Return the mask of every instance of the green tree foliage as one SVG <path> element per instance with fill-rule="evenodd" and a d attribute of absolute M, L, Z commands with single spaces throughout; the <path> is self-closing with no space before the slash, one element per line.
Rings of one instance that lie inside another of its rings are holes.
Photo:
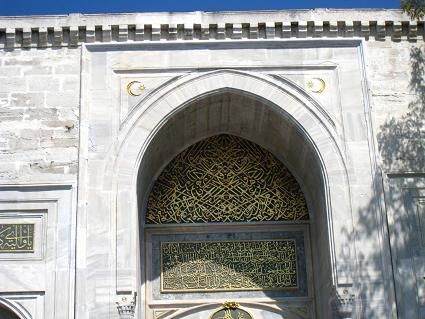
<path fill-rule="evenodd" d="M 425 14 L 425 0 L 401 0 L 400 4 L 403 11 L 407 13 L 411 19 L 418 20 L 424 18 Z"/>

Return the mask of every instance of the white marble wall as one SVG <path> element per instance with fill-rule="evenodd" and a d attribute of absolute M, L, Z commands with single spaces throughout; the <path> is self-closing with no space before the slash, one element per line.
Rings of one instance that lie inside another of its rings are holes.
<path fill-rule="evenodd" d="M 12 277 L 17 267 L 28 267 L 28 273 L 42 273 L 46 275 L 25 275 L 16 280 L 0 280 L 0 298 L 25 303 L 11 292 L 18 291 L 29 296 L 24 306 L 33 318 L 79 318 L 118 317 L 115 302 L 138 292 L 137 317 L 145 317 L 143 281 L 143 240 L 139 241 L 138 213 L 153 179 L 173 156 L 196 140 L 218 132 L 230 132 L 251 139 L 272 151 L 291 168 L 307 195 L 312 215 L 313 267 L 317 314 L 326 319 L 339 301 L 340 316 L 360 318 L 389 318 L 398 316 L 402 318 L 421 318 L 425 308 L 424 298 L 422 229 L 416 225 L 422 221 L 424 164 L 423 60 L 423 24 L 417 25 L 396 11 L 362 12 L 320 10 L 293 13 L 229 14 L 134 15 L 33 19 L 19 18 L 3 29 L 6 20 L 0 18 L 0 80 L 0 182 L 17 188 L 0 190 L 0 197 L 6 201 L 17 198 L 18 204 L 4 209 L 5 213 L 31 209 L 25 201 L 49 199 L 51 192 L 62 192 L 62 187 L 49 185 L 73 185 L 66 191 L 74 194 L 78 179 L 78 214 L 72 202 L 56 211 L 61 224 L 46 224 L 49 230 L 43 240 L 47 248 L 64 226 L 66 238 L 62 240 L 67 256 L 44 255 L 44 262 L 34 263 L 0 260 L 1 276 Z M 60 308 L 54 313 L 53 304 L 66 304 L 73 308 L 73 284 L 65 284 L 69 293 L 61 297 L 49 279 L 52 273 L 62 277 L 61 268 L 70 281 L 59 279 L 60 283 L 72 282 L 72 272 L 76 270 L 76 313 Z M 139 97 L 128 96 L 125 88 L 130 81 L 138 81 L 146 87 Z M 317 76 L 325 81 L 326 89 L 321 93 L 312 92 L 306 83 Z M 37 26 L 38 38 L 35 42 L 35 28 L 21 34 L 18 23 Z M 174 39 L 172 24 L 180 24 L 180 18 L 190 23 L 177 30 Z M 86 27 L 75 30 L 75 26 L 94 21 L 103 28 Z M 403 296 L 411 285 L 418 287 L 408 299 Z M 118 29 L 105 27 L 104 21 L 118 23 Z M 57 27 L 43 31 L 54 20 Z M 224 94 L 207 97 L 210 90 Z M 287 28 L 286 21 L 298 21 Z M 232 24 L 220 29 L 227 20 Z M 410 235 L 413 226 L 417 235 Z"/>
<path fill-rule="evenodd" d="M 425 282 L 423 278 L 425 269 L 423 236 L 425 232 L 422 221 L 425 212 L 423 204 L 424 199 L 425 145 L 424 86 L 423 82 L 424 74 L 424 51 L 423 42 L 399 44 L 390 41 L 386 42 L 372 42 L 367 45 L 367 57 L 368 71 L 373 107 L 374 131 L 380 153 L 379 164 L 383 172 L 385 192 L 386 216 L 388 220 L 392 252 L 394 272 L 397 296 L 399 318 L 423 318 L 425 305 L 423 294 L 425 287 Z"/>
<path fill-rule="evenodd" d="M 55 50 L 16 50 L 0 51 L 0 222 L 35 222 L 35 253 L 0 254 L 0 298 L 16 312 L 20 318 L 74 318 L 75 266 L 76 198 L 77 191 L 79 118 L 80 80 L 80 48 Z"/>

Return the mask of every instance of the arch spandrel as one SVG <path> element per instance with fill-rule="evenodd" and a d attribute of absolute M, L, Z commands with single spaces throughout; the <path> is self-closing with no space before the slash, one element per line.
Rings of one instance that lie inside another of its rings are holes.
<path fill-rule="evenodd" d="M 146 220 L 147 224 L 178 223 L 239 222 L 280 221 L 308 220 L 308 214 L 306 201 L 298 183 L 285 166 L 271 153 L 259 146 L 247 140 L 229 134 L 222 134 L 210 137 L 191 146 L 181 153 L 169 163 L 155 182 L 148 201 Z"/>
<path fill-rule="evenodd" d="M 176 110 L 176 106 L 183 107 L 188 104 L 204 98 L 218 91 L 229 91 L 236 90 L 249 95 L 254 99 L 262 99 L 276 105 L 285 105 L 284 110 L 297 121 L 298 117 L 303 116 L 305 111 L 320 122 L 320 127 L 326 130 L 336 144 L 335 122 L 323 106 L 302 88 L 285 78 L 231 69 L 225 69 L 191 75 L 186 75 L 155 90 L 154 94 L 134 107 L 121 124 L 121 139 L 118 147 L 122 147 L 127 136 L 139 121 L 140 117 L 146 117 L 152 119 L 157 118 L 157 109 L 161 108 L 162 113 L 172 115 Z M 155 120 L 145 125 L 152 130 L 157 130 Z M 298 109 L 301 104 L 303 109 Z M 304 121 L 300 119 L 300 123 Z"/>
<path fill-rule="evenodd" d="M 179 112 L 197 101 L 225 92 L 237 92 L 242 95 L 250 96 L 252 100 L 264 103 L 273 108 L 286 120 L 294 125 L 306 141 L 314 148 L 317 155 L 322 163 L 327 162 L 326 171 L 330 172 L 334 171 L 341 172 L 348 186 L 348 177 L 343 152 L 333 123 L 320 105 L 302 89 L 298 90 L 295 85 L 288 85 L 288 81 L 277 80 L 263 75 L 231 70 L 217 70 L 193 77 L 189 76 L 185 77 L 172 84 L 157 90 L 154 95 L 133 110 L 122 124 L 116 147 L 119 154 L 118 158 L 113 155 L 109 169 L 125 172 L 127 176 L 123 177 L 119 190 L 133 189 L 132 185 L 136 185 L 138 176 L 133 169 L 139 167 L 145 152 L 154 137 L 167 122 Z M 129 176 L 128 172 L 133 172 Z"/>

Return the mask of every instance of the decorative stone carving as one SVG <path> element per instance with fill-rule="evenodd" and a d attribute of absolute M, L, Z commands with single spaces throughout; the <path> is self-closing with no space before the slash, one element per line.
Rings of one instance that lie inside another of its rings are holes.
<path fill-rule="evenodd" d="M 334 303 L 334 310 L 336 314 L 336 317 L 342 319 L 346 319 L 351 318 L 352 313 L 354 305 L 355 297 L 356 296 L 352 293 L 350 288 L 343 288 L 342 290 L 338 289 L 335 290 Z"/>
<path fill-rule="evenodd" d="M 122 297 L 120 301 L 116 302 L 117 306 L 117 310 L 119 315 L 121 319 L 129 319 L 134 318 L 135 311 L 137 299 L 136 300 L 137 293 L 133 293 L 135 294 L 129 299 L 129 297 Z"/>

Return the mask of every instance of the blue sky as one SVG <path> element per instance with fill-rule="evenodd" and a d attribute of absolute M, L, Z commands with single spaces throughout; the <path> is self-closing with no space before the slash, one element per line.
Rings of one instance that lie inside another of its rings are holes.
<path fill-rule="evenodd" d="M 129 1 L 117 0 L 0 0 L 0 15 L 9 15 L 54 14 L 83 13 L 131 12 L 174 11 L 212 11 L 235 10 L 263 10 L 286 9 L 331 8 L 398 8 L 400 4 L 398 0 L 318 0 L 279 0 L 202 0 L 133 0 Z"/>

